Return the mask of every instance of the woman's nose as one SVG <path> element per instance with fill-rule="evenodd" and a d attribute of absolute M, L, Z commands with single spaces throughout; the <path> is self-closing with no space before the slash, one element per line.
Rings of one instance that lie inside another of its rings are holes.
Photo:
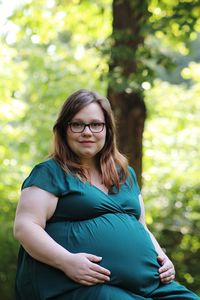
<path fill-rule="evenodd" d="M 82 134 L 85 135 L 92 135 L 92 133 L 89 127 L 90 126 L 86 126 L 83 131 Z"/>

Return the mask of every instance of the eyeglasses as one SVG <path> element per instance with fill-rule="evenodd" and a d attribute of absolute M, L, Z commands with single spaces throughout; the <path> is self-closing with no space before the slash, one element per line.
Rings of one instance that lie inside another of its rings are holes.
<path fill-rule="evenodd" d="M 85 123 L 77 122 L 68 122 L 68 126 L 69 125 L 72 132 L 77 133 L 82 133 L 85 129 L 88 126 L 91 132 L 94 133 L 99 133 L 103 131 L 105 124 L 106 123 L 100 122 L 94 122 L 86 124 Z"/>

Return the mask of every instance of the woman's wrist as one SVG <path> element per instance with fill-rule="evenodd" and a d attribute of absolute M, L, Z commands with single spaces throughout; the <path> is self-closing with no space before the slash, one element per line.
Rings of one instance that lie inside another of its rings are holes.
<path fill-rule="evenodd" d="M 57 268 L 64 272 L 65 274 L 66 272 L 66 268 L 70 261 L 73 255 L 73 253 L 72 253 L 67 250 L 66 250 L 61 254 L 56 257 L 55 264 L 56 268 Z"/>

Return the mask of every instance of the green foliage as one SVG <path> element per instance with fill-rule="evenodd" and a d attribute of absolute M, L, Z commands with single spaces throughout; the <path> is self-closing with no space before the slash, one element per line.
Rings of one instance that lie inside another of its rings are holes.
<path fill-rule="evenodd" d="M 38 1 L 27 1 L 17 9 L 1 29 L 1 41 L 3 46 L 0 51 L 0 162 L 1 166 L 0 179 L 0 245 L 0 288 L 2 300 L 13 300 L 12 295 L 17 258 L 18 244 L 13 238 L 12 229 L 15 210 L 22 182 L 29 172 L 32 166 L 46 157 L 51 146 L 52 128 L 60 105 L 71 92 L 82 87 L 93 89 L 105 95 L 108 82 L 108 66 L 112 41 L 109 37 L 112 31 L 111 0 L 93 1 L 85 0 L 57 1 L 36 0 Z M 149 117 L 145 134 L 144 183 L 144 194 L 146 201 L 148 222 L 157 233 L 162 245 L 168 250 L 178 267 L 178 278 L 196 291 L 199 286 L 197 259 L 199 244 L 198 236 L 199 220 L 199 211 L 197 200 L 199 191 L 197 158 L 198 152 L 197 148 L 199 136 L 198 131 L 199 121 L 197 102 L 199 95 L 199 80 L 198 65 L 187 61 L 181 71 L 182 79 L 193 83 L 190 89 L 171 85 L 157 80 L 154 88 L 150 89 L 155 74 L 166 78 L 166 73 L 174 64 L 174 52 L 180 57 L 191 49 L 185 44 L 184 37 L 189 36 L 190 41 L 195 38 L 195 30 L 199 30 L 198 26 L 196 8 L 186 14 L 182 11 L 181 16 L 189 20 L 188 15 L 195 21 L 189 31 L 184 26 L 177 40 L 177 33 L 171 29 L 176 28 L 179 17 L 173 19 L 174 11 L 178 9 L 179 1 L 160 1 L 152 0 L 149 5 L 150 19 L 143 27 L 141 32 L 145 39 L 144 45 L 135 50 L 126 49 L 130 58 L 137 58 L 137 74 L 131 74 L 127 80 L 120 68 L 114 71 L 119 89 L 136 90 L 144 90 L 147 104 L 149 108 Z M 123 55 L 123 50 L 116 54 L 120 60 Z M 174 238 L 170 237 L 173 230 Z M 167 30 L 170 21 L 170 30 Z M 172 241 L 177 241 L 178 246 Z"/>
<path fill-rule="evenodd" d="M 145 89 L 143 82 L 152 83 L 155 77 L 160 77 L 165 70 L 173 69 L 178 66 L 180 61 L 176 57 L 182 56 L 191 55 L 191 42 L 196 39 L 200 30 L 199 14 L 200 4 L 198 0 L 196 1 L 189 0 L 185 1 L 159 1 L 155 0 L 147 1 L 130 1 L 123 2 L 125 7 L 130 10 L 129 7 L 133 6 L 132 14 L 127 14 L 128 21 L 121 22 L 119 16 L 119 24 L 114 27 L 121 26 L 120 29 L 115 29 L 112 35 L 116 42 L 112 40 L 106 45 L 110 50 L 110 58 L 111 71 L 109 75 L 109 83 L 112 88 L 117 91 L 125 91 L 129 93 L 136 91 L 142 94 Z M 131 29 L 125 28 L 124 23 Z M 118 66 L 120 66 L 120 73 L 118 67 Z M 120 5 L 120 2 L 115 1 Z M 117 66 L 112 68 L 112 65 Z"/>
<path fill-rule="evenodd" d="M 200 81 L 194 83 L 189 90 L 185 85 L 178 86 L 156 80 L 153 88 L 146 92 L 146 99 L 149 109 L 149 117 L 147 121 L 144 140 L 144 169 L 143 176 L 144 184 L 143 193 L 146 200 L 147 220 L 161 244 L 167 251 L 174 262 L 177 270 L 177 280 L 183 283 L 190 288 L 199 292 L 200 281 L 198 264 L 200 253 L 200 238 L 199 234 L 200 222 L 199 196 L 200 192 L 199 176 L 198 175 L 200 167 L 199 158 L 199 150 L 200 136 L 199 132 L 200 124 L 200 106 L 198 101 L 200 94 Z M 189 68 L 190 72 L 194 75 L 195 71 Z M 195 68 L 200 68 L 197 64 Z"/>
<path fill-rule="evenodd" d="M 107 37 L 111 31 L 111 8 L 109 2 L 102 0 L 102 6 L 98 6 L 94 2 L 82 1 L 61 1 L 57 2 L 40 0 L 33 2 L 29 1 L 14 12 L 1 31 L 1 40 L 4 46 L 0 51 L 0 118 L 1 122 L 0 149 L 1 170 L 0 175 L 0 193 L 1 197 L 0 232 L 0 287 L 2 300 L 13 300 L 13 290 L 18 248 L 18 244 L 13 238 L 12 230 L 15 210 L 19 195 L 21 183 L 28 174 L 32 166 L 46 157 L 51 146 L 52 127 L 61 104 L 71 92 L 83 87 L 96 90 L 105 94 L 106 82 L 101 79 L 102 72 L 108 71 L 108 67 L 105 61 L 100 55 L 98 47 Z M 89 19 L 93 21 L 88 23 Z"/>

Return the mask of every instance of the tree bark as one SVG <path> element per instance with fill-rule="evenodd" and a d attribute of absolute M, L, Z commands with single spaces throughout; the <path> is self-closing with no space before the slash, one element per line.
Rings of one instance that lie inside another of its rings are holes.
<path fill-rule="evenodd" d="M 112 38 L 113 44 L 111 48 L 111 58 L 109 66 L 109 76 L 108 97 L 111 103 L 117 122 L 117 138 L 120 151 L 128 157 L 130 165 L 132 165 L 136 172 L 139 184 L 141 187 L 142 157 L 142 144 L 144 127 L 146 116 L 146 108 L 143 97 L 141 88 L 134 88 L 135 83 L 138 86 L 137 82 L 131 81 L 131 78 L 135 78 L 137 74 L 137 60 L 136 55 L 138 47 L 144 42 L 144 31 L 142 30 L 148 17 L 147 2 L 146 0 L 113 0 L 113 31 Z"/>

